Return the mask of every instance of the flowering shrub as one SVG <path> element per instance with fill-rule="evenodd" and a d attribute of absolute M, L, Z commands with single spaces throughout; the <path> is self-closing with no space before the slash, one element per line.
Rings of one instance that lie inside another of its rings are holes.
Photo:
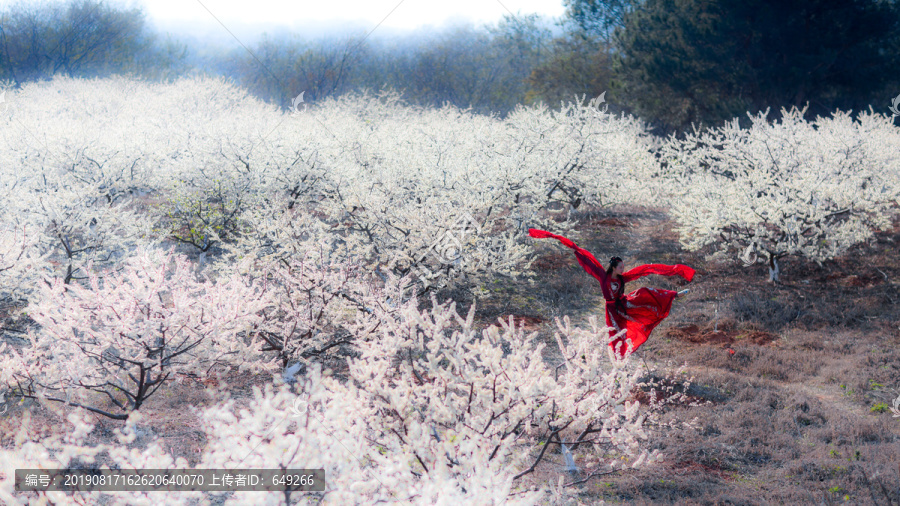
<path fill-rule="evenodd" d="M 521 328 L 504 325 L 502 331 L 492 325 L 479 334 L 474 327 L 474 303 L 465 319 L 455 312 L 454 303 L 439 305 L 433 297 L 433 309 L 420 313 L 413 304 L 404 307 L 396 316 L 383 318 L 376 338 L 358 340 L 362 358 L 351 360 L 351 376 L 363 397 L 376 408 L 368 425 L 376 430 L 374 440 L 392 454 L 405 455 L 415 473 L 449 475 L 459 480 L 484 466 L 511 483 L 535 468 L 523 469 L 528 458 L 539 462 L 544 452 L 533 458 L 527 449 L 561 440 L 561 433 L 576 442 L 588 441 L 595 449 L 594 459 L 614 467 L 619 461 L 604 461 L 602 455 L 611 452 L 626 456 L 641 453 L 639 441 L 646 436 L 643 429 L 644 415 L 639 415 L 637 402 L 625 401 L 637 383 L 639 372 L 627 363 L 610 363 L 607 327 L 599 327 L 593 319 L 591 331 L 572 329 L 567 318 L 558 325 L 568 344 L 557 334 L 556 339 L 566 360 L 564 373 L 558 377 L 542 359 L 543 345 L 533 343 L 534 333 L 526 336 Z M 642 462 L 649 456 L 645 453 L 638 457 Z"/>
<path fill-rule="evenodd" d="M 126 420 L 128 412 L 136 410 L 163 385 L 182 373 L 203 377 L 214 364 L 223 363 L 263 370 L 266 365 L 240 335 L 253 326 L 265 301 L 259 289 L 236 276 L 216 283 L 196 281 L 186 258 L 143 252 L 124 265 L 123 272 L 100 277 L 92 273 L 87 287 L 68 285 L 57 279 L 41 288 L 40 299 L 28 305 L 28 314 L 40 328 L 30 329 L 25 347 L 2 358 L 8 382 L 14 384 L 13 395 L 42 398 L 77 405 L 112 418 Z M 96 405 L 103 400 L 112 404 L 112 409 Z"/>
<path fill-rule="evenodd" d="M 796 255 L 820 262 L 840 254 L 853 245 L 870 239 L 875 229 L 882 229 L 890 223 L 889 206 L 896 201 L 900 187 L 900 133 L 889 116 L 862 112 L 854 122 L 847 113 L 837 112 L 831 117 L 808 122 L 803 119 L 803 110 L 783 111 L 783 119 L 768 124 L 765 112 L 751 118 L 753 123 L 749 129 L 741 129 L 736 121 L 719 128 L 688 134 L 684 140 L 671 139 L 661 150 L 661 156 L 668 164 L 667 173 L 672 179 L 671 212 L 677 222 L 682 244 L 691 252 L 713 245 L 715 258 L 730 253 L 742 256 L 745 263 L 764 262 L 769 265 L 769 281 L 777 281 L 779 274 L 778 259 L 788 255 Z"/>

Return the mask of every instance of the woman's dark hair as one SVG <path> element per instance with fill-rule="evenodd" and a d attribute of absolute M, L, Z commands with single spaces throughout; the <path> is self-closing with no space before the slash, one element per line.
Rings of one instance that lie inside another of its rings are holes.
<path fill-rule="evenodd" d="M 613 270 L 618 264 L 622 262 L 622 258 L 615 256 L 610 259 L 609 265 L 606 271 L 608 277 L 612 274 Z"/>

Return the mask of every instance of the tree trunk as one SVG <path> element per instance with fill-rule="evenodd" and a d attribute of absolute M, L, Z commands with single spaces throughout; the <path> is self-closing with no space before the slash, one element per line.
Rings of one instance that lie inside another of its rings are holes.
<path fill-rule="evenodd" d="M 779 268 L 778 264 L 777 259 L 774 255 L 770 254 L 769 257 L 768 268 L 769 266 L 769 282 L 779 282 Z"/>

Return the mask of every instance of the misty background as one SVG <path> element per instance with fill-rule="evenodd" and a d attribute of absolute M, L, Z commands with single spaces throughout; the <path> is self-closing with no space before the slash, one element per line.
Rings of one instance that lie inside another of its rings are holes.
<path fill-rule="evenodd" d="M 305 104 L 354 91 L 391 89 L 401 92 L 407 103 L 424 106 L 453 105 L 503 117 L 519 104 L 543 103 L 552 108 L 581 96 L 596 97 L 605 92 L 610 112 L 634 114 L 647 121 L 658 135 L 678 134 L 695 126 L 718 126 L 734 117 L 749 125 L 747 114 L 771 109 L 770 119 L 777 119 L 781 107 L 806 107 L 808 120 L 838 110 L 889 112 L 893 97 L 900 94 L 900 7 L 896 0 L 561 0 L 559 16 L 507 11 L 503 2 L 491 7 L 506 12 L 497 22 L 470 22 L 462 18 L 406 29 L 365 19 L 348 6 L 348 21 L 253 19 L 254 5 L 246 5 L 248 20 L 215 17 L 214 2 L 196 3 L 210 12 L 208 21 L 153 18 L 144 5 L 85 0 L 0 2 L 0 84 L 14 88 L 59 74 L 87 78 L 126 75 L 150 81 L 163 81 L 201 74 L 227 77 L 267 102 L 287 109 L 301 91 Z M 189 1 L 178 8 L 198 8 Z M 403 2 L 394 9 L 400 17 Z M 388 8 L 385 20 L 396 14 Z"/>

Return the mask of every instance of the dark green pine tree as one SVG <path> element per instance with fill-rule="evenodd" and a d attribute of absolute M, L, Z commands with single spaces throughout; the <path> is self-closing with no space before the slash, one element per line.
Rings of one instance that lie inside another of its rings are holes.
<path fill-rule="evenodd" d="M 624 16 L 624 24 L 616 33 L 615 73 L 629 107 L 667 132 L 687 129 L 693 124 L 716 125 L 736 117 L 746 120 L 746 114 L 770 108 L 776 114 L 781 107 L 809 105 L 808 115 L 827 115 L 836 108 L 859 111 L 871 105 L 877 110 L 887 108 L 898 84 L 900 18 L 896 3 L 876 0 L 647 0 Z"/>

